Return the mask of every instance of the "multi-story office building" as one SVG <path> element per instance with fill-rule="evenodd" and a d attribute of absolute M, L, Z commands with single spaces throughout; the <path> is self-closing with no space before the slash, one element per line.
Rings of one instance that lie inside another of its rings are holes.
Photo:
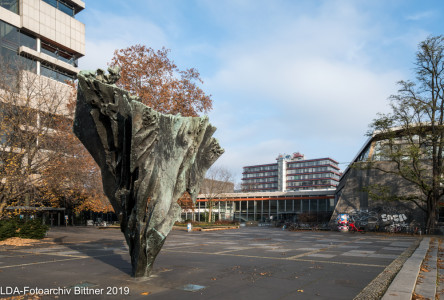
<path fill-rule="evenodd" d="M 77 60 L 85 54 L 85 25 L 74 18 L 85 6 L 84 2 L 79 0 L 9 0 L 0 2 L 0 55 L 3 62 L 22 62 L 26 69 L 36 74 L 51 78 L 62 82 L 73 79 L 78 72 Z"/>
<path fill-rule="evenodd" d="M 66 81 L 75 79 L 78 70 L 78 59 L 85 55 L 85 25 L 74 18 L 76 14 L 85 8 L 85 2 L 78 0 L 8 0 L 0 2 L 0 67 L 2 74 L 0 81 L 0 108 L 2 124 L 0 128 L 0 164 L 1 184 L 6 185 L 13 185 L 16 177 L 21 178 L 27 189 L 20 186 L 14 189 L 27 190 L 20 200 L 8 202 L 17 205 L 21 209 L 44 211 L 46 215 L 60 224 L 63 208 L 41 207 L 32 207 L 32 198 L 38 198 L 38 194 L 33 195 L 31 189 L 38 189 L 39 181 L 39 168 L 48 157 L 47 153 L 52 150 L 51 144 L 57 119 L 69 117 L 67 107 L 69 98 L 72 94 L 72 88 Z M 4 165 L 8 165 L 8 161 L 18 161 L 18 166 L 27 171 L 6 173 Z M 8 209 L 16 209 L 16 206 L 9 206 Z M 14 126 L 8 126 L 7 122 L 11 122 Z M 21 141 L 14 137 L 21 136 Z"/>
<path fill-rule="evenodd" d="M 296 152 L 292 155 L 278 155 L 276 163 L 250 166 L 244 167 L 241 193 L 222 193 L 211 199 L 211 204 L 209 202 L 210 195 L 203 193 L 199 195 L 194 209 L 183 210 L 182 219 L 193 218 L 197 220 L 203 220 L 209 212 L 209 205 L 213 206 L 211 211 L 217 215 L 216 219 L 227 219 L 241 222 L 248 221 L 289 221 L 305 223 L 325 223 L 329 221 L 336 204 L 335 193 L 340 174 L 337 162 L 330 158 L 323 158 L 306 160 L 302 154 Z"/>
<path fill-rule="evenodd" d="M 292 155 L 278 155 L 276 163 L 250 166 L 243 167 L 242 190 L 245 192 L 272 192 L 277 191 L 281 192 L 307 190 L 335 188 L 338 185 L 340 174 L 338 166 L 338 162 L 330 158 L 324 158 L 305 160 L 303 154 L 295 153 Z"/>

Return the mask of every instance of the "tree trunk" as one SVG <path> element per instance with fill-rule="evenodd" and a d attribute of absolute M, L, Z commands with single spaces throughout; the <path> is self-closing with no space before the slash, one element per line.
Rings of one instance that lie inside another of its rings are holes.
<path fill-rule="evenodd" d="M 211 201 L 206 202 L 208 203 L 208 209 L 209 207 L 208 214 L 208 223 L 211 223 L 212 221 L 212 210 L 213 206 Z"/>
<path fill-rule="evenodd" d="M 6 199 L 5 201 L 0 203 L 0 216 L 4 215 L 3 214 L 3 212 L 6 206 Z"/>
<path fill-rule="evenodd" d="M 435 233 L 436 227 L 436 221 L 437 210 L 436 212 L 438 200 L 433 194 L 427 201 L 427 216 L 426 229 L 426 233 L 431 234 Z"/>

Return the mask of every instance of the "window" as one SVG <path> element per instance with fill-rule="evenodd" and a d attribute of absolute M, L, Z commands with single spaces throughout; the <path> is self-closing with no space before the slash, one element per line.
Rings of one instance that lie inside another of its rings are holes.
<path fill-rule="evenodd" d="M 16 78 L 14 78 L 17 69 L 22 69 L 36 72 L 36 62 L 28 58 L 17 55 L 19 47 L 23 45 L 36 50 L 36 39 L 33 37 L 21 31 L 17 28 L 0 20 L 0 54 L 1 60 L 0 62 L 3 66 L 3 76 L 10 76 L 11 82 L 10 88 L 11 87 L 16 85 Z M 6 74 L 8 70 L 12 71 L 10 75 Z"/>
<path fill-rule="evenodd" d="M 75 16 L 75 12 L 74 7 L 62 1 L 58 0 L 43 0 L 43 1 L 61 11 L 71 16 Z"/>
<path fill-rule="evenodd" d="M 74 80 L 74 75 L 71 75 L 58 70 L 51 66 L 45 65 L 42 62 L 40 73 L 44 76 L 49 77 L 53 79 L 57 80 L 61 82 L 66 83 L 66 81 L 70 81 Z"/>
<path fill-rule="evenodd" d="M 41 41 L 41 52 L 55 58 L 67 63 L 75 67 L 79 66 L 78 65 L 78 61 L 75 54 L 69 52 L 55 46 L 47 42 L 43 41 Z"/>
<path fill-rule="evenodd" d="M 302 212 L 309 212 L 310 210 L 310 205 L 309 207 L 310 200 L 308 199 L 303 199 L 302 202 Z"/>
<path fill-rule="evenodd" d="M 37 50 L 37 42 L 35 37 L 33 37 L 33 36 L 21 31 L 19 31 L 19 40 L 20 46 L 25 46 L 30 48 L 34 50 Z"/>
<path fill-rule="evenodd" d="M 17 0 L 0 0 L 0 6 L 8 10 L 17 14 L 19 14 L 19 1 Z"/>
<path fill-rule="evenodd" d="M 310 211 L 313 212 L 317 212 L 318 210 L 318 199 L 311 199 L 310 202 Z"/>
<path fill-rule="evenodd" d="M 26 46 L 32 49 L 36 50 L 37 48 L 36 38 L 30 35 L 7 23 L 0 21 L 0 29 L 1 47 L 10 49 L 16 52 L 21 45 Z"/>

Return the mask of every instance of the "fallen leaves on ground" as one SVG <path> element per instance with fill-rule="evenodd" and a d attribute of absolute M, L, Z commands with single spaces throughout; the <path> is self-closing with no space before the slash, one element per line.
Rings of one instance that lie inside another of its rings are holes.
<path fill-rule="evenodd" d="M 139 295 L 148 295 L 151 293 L 149 292 L 143 292 Z"/>
<path fill-rule="evenodd" d="M 419 294 L 413 293 L 412 296 L 412 298 L 410 299 L 415 300 L 421 300 L 426 299 L 425 297 Z"/>
<path fill-rule="evenodd" d="M 40 240 L 32 239 L 27 239 L 16 237 L 11 237 L 13 238 L 9 238 L 3 241 L 0 241 L 0 245 L 17 246 L 27 246 L 35 244 L 40 242 Z"/>

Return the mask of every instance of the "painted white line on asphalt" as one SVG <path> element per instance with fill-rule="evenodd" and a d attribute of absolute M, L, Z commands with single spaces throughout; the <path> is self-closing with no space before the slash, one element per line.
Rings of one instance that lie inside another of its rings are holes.
<path fill-rule="evenodd" d="M 336 264 L 354 266 L 374 267 L 385 268 L 387 265 L 370 264 L 360 263 L 346 262 L 328 261 L 308 259 L 303 259 L 291 257 L 272 257 L 262 256 L 248 255 L 228 253 L 223 253 L 219 252 L 213 253 L 193 251 L 186 251 L 187 254 L 211 255 L 231 256 L 236 257 L 242 257 L 255 258 L 275 260 L 280 260 L 308 262 L 317 263 Z M 165 249 L 161 251 L 179 253 L 183 254 L 185 252 L 178 250 L 167 250 Z"/>

